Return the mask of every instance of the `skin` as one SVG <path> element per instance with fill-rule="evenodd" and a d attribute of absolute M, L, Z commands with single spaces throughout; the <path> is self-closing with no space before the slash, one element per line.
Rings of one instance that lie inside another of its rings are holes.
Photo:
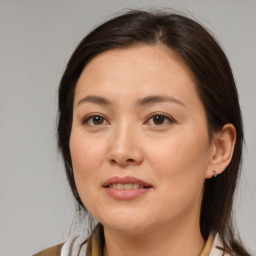
<path fill-rule="evenodd" d="M 70 149 L 76 186 L 82 201 L 91 214 L 104 225 L 105 240 L 104 255 L 118 256 L 123 255 L 199 255 L 203 248 L 205 243 L 201 235 L 199 225 L 200 209 L 205 179 L 212 177 L 214 169 L 220 174 L 225 168 L 231 159 L 235 140 L 235 131 L 233 125 L 227 124 L 219 133 L 214 135 L 214 141 L 210 141 L 208 133 L 205 110 L 195 88 L 195 85 L 186 66 L 180 58 L 172 51 L 160 46 L 137 46 L 131 48 L 110 50 L 95 57 L 85 67 L 77 83 L 74 98 L 73 121 L 70 142 Z M 117 200 L 110 197 L 102 186 L 105 181 L 114 176 L 122 177 L 133 176 L 151 184 L 152 188 L 146 193 L 131 200 Z M 149 96 L 164 96 L 173 100 L 157 100 L 138 104 L 138 101 Z M 90 99 L 84 99 L 91 95 L 102 97 L 107 100 L 108 104 Z M 101 117 L 98 122 L 91 114 Z M 163 116 L 153 118 L 155 114 Z"/>

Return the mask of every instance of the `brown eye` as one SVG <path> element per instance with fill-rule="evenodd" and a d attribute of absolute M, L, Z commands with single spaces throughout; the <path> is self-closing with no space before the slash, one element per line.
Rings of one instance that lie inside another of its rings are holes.
<path fill-rule="evenodd" d="M 173 123 L 175 121 L 172 118 L 164 114 L 156 114 L 152 115 L 148 120 L 147 123 L 151 125 L 160 126 Z"/>
<path fill-rule="evenodd" d="M 165 119 L 165 117 L 161 115 L 157 115 L 153 117 L 153 123 L 157 125 L 160 125 L 164 123 Z"/>
<path fill-rule="evenodd" d="M 94 125 L 100 125 L 104 123 L 104 118 L 103 118 L 99 116 L 96 116 L 92 118 L 92 121 Z"/>
<path fill-rule="evenodd" d="M 81 121 L 82 125 L 93 126 L 99 126 L 109 124 L 105 118 L 99 115 L 90 115 L 86 117 Z"/>

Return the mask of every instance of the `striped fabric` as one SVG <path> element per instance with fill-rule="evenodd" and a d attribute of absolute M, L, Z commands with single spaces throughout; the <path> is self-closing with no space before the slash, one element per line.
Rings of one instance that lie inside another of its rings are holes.
<path fill-rule="evenodd" d="M 47 249 L 32 256 L 103 256 L 103 249 L 104 241 L 103 230 L 102 225 L 98 224 L 94 230 L 92 234 L 87 241 L 85 234 L 81 234 L 78 236 L 69 239 L 64 243 L 58 245 Z M 221 247 L 221 243 L 217 235 L 215 238 L 215 236 L 211 233 L 202 252 L 199 256 L 224 256 L 223 251 L 217 248 Z M 226 253 L 225 256 L 229 256 Z"/>

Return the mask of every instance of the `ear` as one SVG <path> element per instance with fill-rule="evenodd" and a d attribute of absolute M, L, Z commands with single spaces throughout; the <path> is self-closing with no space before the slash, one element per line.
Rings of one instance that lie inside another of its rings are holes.
<path fill-rule="evenodd" d="M 206 174 L 206 178 L 211 178 L 215 175 L 221 174 L 226 168 L 229 164 L 232 158 L 235 144 L 236 140 L 236 130 L 234 126 L 232 124 L 228 123 L 228 124 L 224 125 L 221 131 L 218 132 L 214 134 L 214 136 L 212 144 L 212 149 L 210 155 L 208 168 Z"/>

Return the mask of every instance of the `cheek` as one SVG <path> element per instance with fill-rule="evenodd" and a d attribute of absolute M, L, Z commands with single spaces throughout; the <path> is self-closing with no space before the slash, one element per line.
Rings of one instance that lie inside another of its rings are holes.
<path fill-rule="evenodd" d="M 84 140 L 84 135 L 78 132 L 72 131 L 70 139 L 70 150 L 72 162 L 74 177 L 76 186 L 81 199 L 85 206 L 89 203 L 90 199 L 94 195 L 93 197 L 97 196 L 97 190 L 100 186 L 99 181 L 100 179 L 98 170 L 99 170 L 102 161 L 104 157 L 104 152 L 103 147 L 97 143 L 96 145 L 89 139 Z"/>
<path fill-rule="evenodd" d="M 70 150 L 72 161 L 74 172 L 83 172 L 81 173 L 89 172 L 90 169 L 95 169 L 95 165 L 96 166 L 100 164 L 103 158 L 104 152 L 104 146 L 102 143 L 101 145 L 99 140 L 96 141 L 87 136 L 81 131 L 77 128 L 74 128 L 71 133 L 70 142 Z"/>
<path fill-rule="evenodd" d="M 166 195 L 165 199 L 171 204 L 176 205 L 181 202 L 197 200 L 201 195 L 202 190 L 205 178 L 205 174 L 208 167 L 209 146 L 207 134 L 205 136 L 200 136 L 201 139 L 197 139 L 199 136 L 195 134 L 191 134 L 188 136 L 184 136 L 185 132 L 181 134 L 176 134 L 176 136 L 167 140 L 159 141 L 153 145 L 151 145 L 151 149 L 148 153 L 148 158 L 157 178 L 159 188 L 161 188 L 162 192 Z"/>
<path fill-rule="evenodd" d="M 149 149 L 147 152 L 148 157 L 147 158 L 154 167 L 155 168 L 159 167 L 160 171 L 165 169 L 165 174 L 169 173 L 171 175 L 179 175 L 184 174 L 189 175 L 190 173 L 195 175 L 200 174 L 204 171 L 207 166 L 209 155 L 210 145 L 209 145 L 207 136 L 200 136 L 193 134 L 186 136 L 185 133 L 177 134 L 173 137 L 171 136 L 156 140 L 157 141 L 150 141 L 152 142 L 145 147 Z"/>

